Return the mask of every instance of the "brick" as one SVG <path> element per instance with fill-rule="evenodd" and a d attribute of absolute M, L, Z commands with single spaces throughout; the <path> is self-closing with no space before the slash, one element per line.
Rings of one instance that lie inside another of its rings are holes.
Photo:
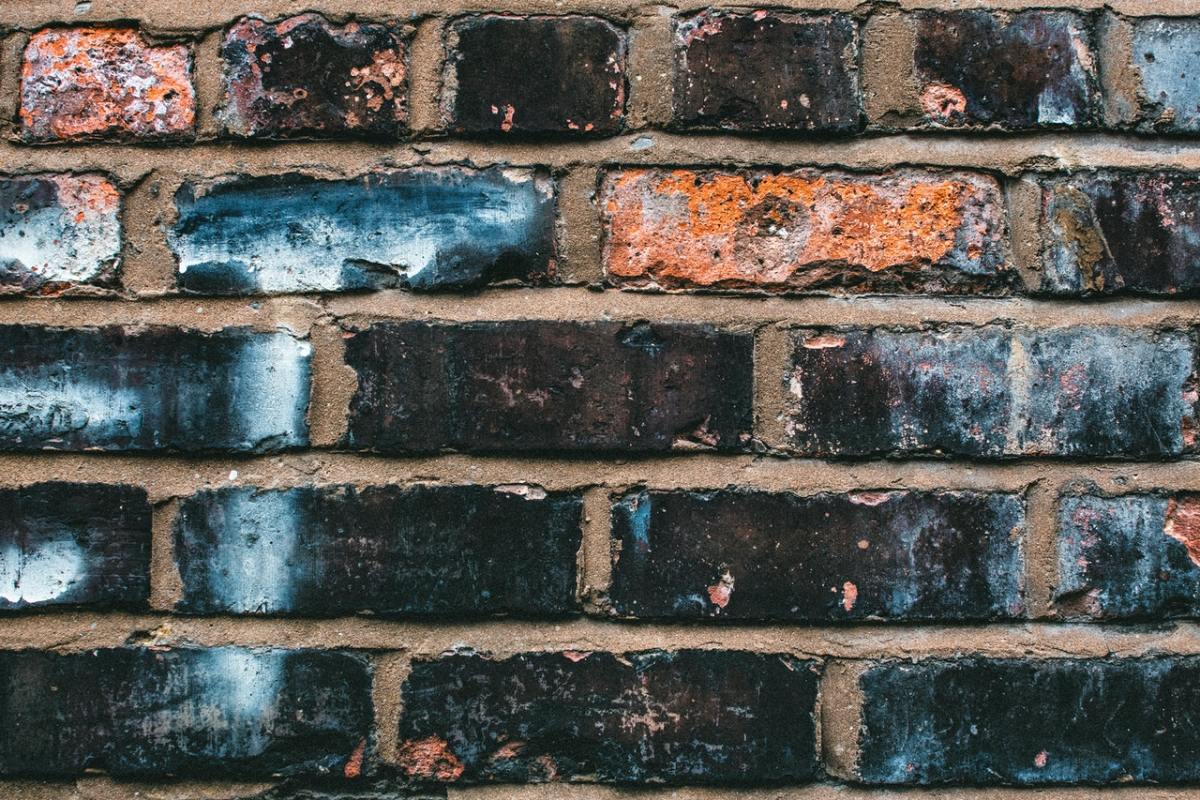
<path fill-rule="evenodd" d="M 479 171 L 453 167 L 374 172 L 349 180 L 321 180 L 295 174 L 259 178 L 231 176 L 208 182 L 186 182 L 175 195 L 178 219 L 167 237 L 178 262 L 177 285 L 186 292 L 212 294 L 269 294 L 295 292 L 367 290 L 400 287 L 426 290 L 469 287 L 505 281 L 540 282 L 552 279 L 555 269 L 555 220 L 553 183 L 542 171 L 493 168 Z"/>
<path fill-rule="evenodd" d="M 184 592 L 177 609 L 189 613 L 275 613 L 333 615 L 363 611 L 379 615 L 416 614 L 485 614 L 562 615 L 576 611 L 576 558 L 580 543 L 581 500 L 578 494 L 548 493 L 534 486 L 392 486 L 300 488 L 277 491 L 237 488 L 204 491 L 182 501 L 175 529 L 175 553 Z"/>
<path fill-rule="evenodd" d="M 43 606 L 70 605 L 107 605 L 142 606 L 148 597 L 151 524 L 151 508 L 145 491 L 134 486 L 49 482 L 11 489 L 0 489 L 0 610 L 15 610 Z"/>
<path fill-rule="evenodd" d="M 297 781 L 288 781 L 252 795 L 239 795 L 235 800 L 445 800 L 446 792 L 444 786 L 412 786 L 386 777 L 364 784 L 362 779 L 329 786 L 309 786 Z"/>
<path fill-rule="evenodd" d="M 1122 65 L 1118 73 L 1127 77 L 1130 84 L 1125 91 L 1113 91 L 1115 102 L 1125 101 L 1119 125 L 1130 125 L 1144 132 L 1177 133 L 1194 133 L 1200 130 L 1200 80 L 1194 70 L 1195 59 L 1200 56 L 1200 20 L 1193 18 L 1146 18 L 1129 20 L 1129 33 L 1132 61 Z M 1111 57 L 1119 58 L 1115 50 Z"/>
<path fill-rule="evenodd" d="M 1023 609 L 1024 500 L 1020 495 L 967 492 L 868 492 L 803 496 L 793 494 L 730 489 L 719 491 L 639 491 L 614 499 L 613 508 L 615 551 L 609 599 L 617 615 L 653 618 L 826 621 L 873 619 L 921 620 L 970 620 L 1019 617 Z"/>
<path fill-rule="evenodd" d="M 1002 194 L 995 179 L 977 174 L 907 170 L 872 176 L 810 169 L 783 172 L 747 171 L 628 169 L 608 174 L 602 188 L 605 272 L 609 281 L 621 286 L 663 289 L 751 289 L 781 292 L 860 293 L 864 292 L 1003 293 L 1014 278 L 1007 264 L 1007 238 Z"/>
<path fill-rule="evenodd" d="M 246 137 L 337 136 L 343 135 L 396 136 L 404 130 L 407 122 L 407 51 L 400 29 L 382 24 L 354 22 L 335 26 L 318 14 L 308 13 L 273 22 L 253 17 L 240 18 L 226 33 L 221 52 L 225 64 L 224 103 L 220 114 L 228 133 Z"/>
<path fill-rule="evenodd" d="M 136 29 L 113 27 L 46 28 L 33 34 L 24 52 L 20 90 L 21 136 L 30 141 L 109 139 L 153 139 L 178 138 L 193 133 L 196 99 L 192 83 L 190 50 L 183 44 L 152 45 Z"/>
<path fill-rule="evenodd" d="M 794 333 L 793 367 L 788 376 L 787 438 L 795 450 L 809 456 L 841 456 L 937 454 L 987 458 L 1010 456 L 1131 457 L 1176 457 L 1194 448 L 1197 398 L 1194 373 L 1195 347 L 1188 333 L 1091 326 L 1043 330 L 950 326 L 937 330 L 799 330 Z"/>
<path fill-rule="evenodd" d="M 626 87 L 626 33 L 603 19 L 576 15 L 516 17 L 495 15 L 468 16 L 451 24 L 446 40 L 447 56 L 441 105 L 445 124 L 453 131 L 478 134 L 513 133 L 541 134 L 568 133 L 601 135 L 621 132 L 624 123 Z"/>
<path fill-rule="evenodd" d="M 691 783 L 805 781 L 816 777 L 814 709 L 818 678 L 816 664 L 785 655 L 696 650 L 671 652 L 653 651 L 619 654 L 600 652 L 528 653 L 501 660 L 469 653 L 416 662 L 404 686 L 399 755 L 400 770 L 416 780 L 460 783 L 592 780 L 623 783 Z"/>
<path fill-rule="evenodd" d="M 121 195 L 111 181 L 100 175 L 53 174 L 47 175 L 0 177 L 0 287 L 43 294 L 54 293 L 73 285 L 93 283 L 110 284 L 119 263 L 121 248 Z"/>
<path fill-rule="evenodd" d="M 1200 768 L 1190 754 L 1200 749 L 1200 731 L 1194 723 L 1194 709 L 1200 700 L 1200 659 L 1193 657 L 1116 660 L 1023 660 L 967 658 L 955 661 L 893 662 L 870 668 L 860 680 L 864 698 L 858 776 L 867 783 L 902 783 L 1041 784 L 1193 781 L 1200 777 Z"/>
<path fill-rule="evenodd" d="M 674 124 L 688 128 L 751 131 L 799 131 L 854 132 L 861 127 L 861 93 L 857 70 L 857 30 L 853 19 L 844 14 L 806 15 L 759 10 L 752 13 L 709 10 L 676 23 Z"/>
<path fill-rule="evenodd" d="M 1196 210 L 1200 202 L 1200 179 L 1177 173 L 1139 173 L 1107 171 L 1049 178 L 1042 181 L 1041 227 L 1043 240 L 1043 291 L 1067 295 L 1131 293 L 1150 295 L 1196 295 L 1200 290 L 1200 223 Z"/>
<path fill-rule="evenodd" d="M 286 333 L 260 333 L 234 328 L 211 334 L 159 326 L 68 329 L 38 326 L 4 325 L 0 327 L 0 450 L 95 450 L 266 451 L 307 445 L 310 345 Z"/>
<path fill-rule="evenodd" d="M 1090 34 L 1082 16 L 1068 11 L 1027 10 L 1004 18 L 985 10 L 941 12 L 929 11 L 916 13 L 914 58 L 920 109 L 926 122 L 946 127 L 987 126 L 1016 130 L 1044 127 L 1090 127 L 1096 119 L 1098 95 L 1093 55 L 1089 46 Z"/>
<path fill-rule="evenodd" d="M 98 768 L 118 776 L 257 776 L 341 773 L 366 746 L 372 722 L 371 675 L 366 659 L 350 654 L 316 651 L 252 650 L 229 647 L 212 649 L 116 648 L 65 654 L 31 651 L 0 653 L 0 683 L 5 701 L 5 725 L 0 734 L 0 773 L 67 776 Z"/>
<path fill-rule="evenodd" d="M 1058 516 L 1058 581 L 1054 596 L 1057 612 L 1066 617 L 1083 616 L 1120 619 L 1192 617 L 1200 615 L 1200 496 L 1185 493 L 1176 495 L 1156 494 L 1133 494 L 1110 497 L 1095 495 L 1068 495 L 1061 498 Z"/>
<path fill-rule="evenodd" d="M 749 333 L 723 331 L 707 325 L 592 322 L 513 321 L 454 325 L 417 322 L 376 324 L 348 339 L 346 361 L 358 374 L 358 390 L 351 401 L 348 446 L 384 452 L 441 450 L 592 451 L 652 452 L 681 447 L 706 447 L 722 451 L 745 449 L 750 439 L 752 338 Z"/>

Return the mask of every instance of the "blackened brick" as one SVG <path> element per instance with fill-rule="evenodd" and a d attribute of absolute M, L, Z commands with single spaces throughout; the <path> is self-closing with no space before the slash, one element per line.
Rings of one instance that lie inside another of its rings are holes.
<path fill-rule="evenodd" d="M 1057 611 L 1067 617 L 1083 615 L 1104 618 L 1155 618 L 1200 616 L 1200 498 L 1193 494 L 1134 494 L 1111 497 L 1092 495 L 1067 495 L 1060 499 L 1058 534 L 1058 584 L 1054 593 Z"/>
<path fill-rule="evenodd" d="M 478 655 L 452 655 L 432 661 L 417 661 L 404 687 L 399 756 L 400 769 L 416 779 L 449 782 L 592 780 L 625 783 L 690 783 L 806 781 L 816 776 L 814 709 L 818 678 L 816 664 L 785 655 L 696 650 L 672 652 L 654 651 L 620 654 L 597 652 L 531 653 L 498 660 Z"/>
<path fill-rule="evenodd" d="M 47 294 L 78 284 L 91 283 L 110 284 L 121 252 L 120 193 L 108 178 L 93 173 L 0 177 L 0 287 Z"/>
<path fill-rule="evenodd" d="M 1022 610 L 1024 504 L 1020 495 L 965 492 L 870 492 L 800 496 L 790 493 L 727 490 L 712 492 L 674 491 L 632 493 L 613 503 L 614 537 L 620 550 L 615 553 L 609 597 L 616 614 L 656 618 L 779 619 L 817 621 L 872 619 L 926 619 L 959 620 L 1016 617 Z"/>
<path fill-rule="evenodd" d="M 358 374 L 358 390 L 351 402 L 348 441 L 350 447 L 382 451 L 485 450 L 664 451 L 678 445 L 733 450 L 747 447 L 751 422 L 751 335 L 724 331 L 705 325 L 602 322 L 527 322 L 464 323 L 460 324 L 379 323 L 348 339 L 346 361 Z"/>
<path fill-rule="evenodd" d="M 66 329 L 36 326 L 0 325 L 0 450 L 103 450 L 262 451 L 307 445 L 310 345 L 286 333 L 263 333 L 233 328 L 210 334 L 161 326 Z"/>
<path fill-rule="evenodd" d="M 576 559 L 580 541 L 580 496 L 566 493 L 548 493 L 536 487 L 426 486 L 386 486 L 357 488 L 350 486 L 262 491 L 247 487 L 202 492 L 182 501 L 175 531 L 175 555 L 183 583 L 182 612 L 287 613 L 326 615 L 366 611 L 377 614 L 565 614 L 576 610 Z"/>
<path fill-rule="evenodd" d="M 143 605 L 148 597 L 151 524 L 151 510 L 145 490 L 132 486 L 51 482 L 0 491 L 0 609 L 9 610 L 52 605 Z"/>
<path fill-rule="evenodd" d="M 25 48 L 20 90 L 20 119 L 22 136 L 29 141 L 82 140 L 105 138 L 151 140 L 182 137 L 191 133 L 194 124 L 196 99 L 191 76 L 191 55 L 188 47 L 181 44 L 152 45 L 136 29 L 117 27 L 49 28 L 35 33 Z"/>
<path fill-rule="evenodd" d="M 518 17 L 486 15 L 464 18 L 452 24 L 448 34 L 447 61 L 442 100 L 445 122 L 452 130 L 470 133 L 555 133 L 608 134 L 619 132 L 623 126 L 626 89 L 625 64 L 625 32 L 603 19 L 579 16 L 546 16 Z"/>
<path fill-rule="evenodd" d="M 793 368 L 786 379 L 789 397 L 787 435 L 795 450 L 809 455 L 942 454 L 987 458 L 1023 455 L 1117 457 L 1174 457 L 1191 451 L 1195 442 L 1196 397 L 1193 341 L 1189 333 L 1089 326 L 1043 330 L 954 326 L 939 330 L 812 330 L 795 332 Z"/>
<path fill-rule="evenodd" d="M 675 88 L 675 123 L 683 127 L 760 131 L 856 131 L 860 125 L 861 95 L 857 71 L 857 27 L 851 18 L 844 14 L 818 15 L 787 14 L 763 10 L 750 13 L 709 10 L 679 22 L 676 29 Z"/>
<path fill-rule="evenodd" d="M 1194 710 L 1200 701 L 1200 657 L 1100 661 L 1072 660 L 997 660 L 975 659 L 886 664 L 870 668 L 860 680 L 864 698 L 858 769 L 862 780 L 873 783 L 993 783 L 1042 784 L 1194 781 L 1200 778 L 1200 762 L 1191 756 L 1200 748 L 1200 729 L 1195 724 Z"/>
<path fill-rule="evenodd" d="M 1015 14 L 1005 19 L 985 9 L 947 12 L 929 11 L 915 14 L 916 40 L 914 57 L 921 109 L 927 122 L 945 126 L 983 125 L 1011 129 L 1088 126 L 1095 121 L 1097 91 L 1089 31 L 1082 17 L 1072 12 L 1035 10 Z"/>
<path fill-rule="evenodd" d="M 358 22 L 338 26 L 311 12 L 271 23 L 254 17 L 243 18 L 230 27 L 222 44 L 222 54 L 225 64 L 225 99 L 221 115 L 228 132 L 249 137 L 332 136 L 351 134 L 394 136 L 404 129 L 407 118 L 407 52 L 399 30 L 388 25 Z"/>
<path fill-rule="evenodd" d="M 371 675 L 365 659 L 342 653 L 224 648 L 206 650 L 121 648 L 62 654 L 32 651 L 0 653 L 0 691 L 4 697 L 5 725 L 0 734 L 0 773 L 74 776 L 88 769 L 102 769 L 116 775 L 256 775 L 341 773 L 366 746 L 372 722 Z"/>
<path fill-rule="evenodd" d="M 1156 295 L 1196 295 L 1200 290 L 1200 179 L 1176 173 L 1091 172 L 1047 179 L 1042 184 L 1041 226 L 1043 241 L 1043 290 L 1061 294 L 1109 294 L 1123 292 Z"/>
<path fill-rule="evenodd" d="M 497 168 L 478 170 L 451 167 L 375 172 L 350 180 L 321 180 L 296 174 L 256 178 L 231 176 L 211 182 L 185 183 L 175 196 L 179 217 L 168 238 L 178 261 L 178 284 L 184 291 L 220 295 L 363 290 L 399 287 L 418 289 L 460 288 L 504 281 L 543 282 L 553 277 L 555 250 L 554 189 L 549 177 L 540 171 Z"/>
<path fill-rule="evenodd" d="M 611 172 L 605 179 L 600 193 L 605 233 L 603 256 L 606 277 L 615 284 L 643 289 L 711 289 L 827 293 L 901 292 L 906 293 L 1003 294 L 1014 279 L 1008 262 L 1003 194 L 995 178 L 977 173 L 902 169 L 887 174 L 865 175 L 830 170 L 744 171 L 630 168 Z"/>

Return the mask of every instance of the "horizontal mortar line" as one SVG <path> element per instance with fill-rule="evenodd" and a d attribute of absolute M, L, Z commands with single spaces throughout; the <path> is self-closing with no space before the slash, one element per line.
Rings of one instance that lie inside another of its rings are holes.
<path fill-rule="evenodd" d="M 595 291 L 584 287 L 546 287 L 538 288 L 496 288 L 469 294 L 431 294 L 391 289 L 367 294 L 234 298 L 179 296 L 132 299 L 7 298 L 0 301 L 0 324 L 32 324 L 68 327 L 122 324 L 171 324 L 207 330 L 239 325 L 263 329 L 286 328 L 303 335 L 312 323 L 329 314 L 353 328 L 381 320 L 420 320 L 455 322 L 526 320 L 561 321 L 633 321 L 709 323 L 736 329 L 778 323 L 793 326 L 868 326 L 911 327 L 937 323 L 978 325 L 1001 323 L 1053 328 L 1084 325 L 1107 325 L 1125 327 L 1184 327 L 1200 323 L 1200 299 L 1149 300 L 1133 298 L 1106 300 L 1067 300 L 926 296 L 796 297 L 718 294 L 657 293 L 616 290 Z"/>
<path fill-rule="evenodd" d="M 652 13 L 662 5 L 651 2 L 622 2 L 618 0 L 425 0 L 374 0 L 369 13 L 363 13 L 362 4 L 353 0 L 315 0 L 299 5 L 287 0 L 268 0 L 229 2 L 218 0 L 197 0 L 177 6 L 168 0 L 95 0 L 85 14 L 76 13 L 70 4 L 26 1 L 0 13 L 0 23 L 24 28 L 68 21 L 80 23 L 109 20 L 137 19 L 160 30 L 174 31 L 220 26 L 240 15 L 254 12 L 269 18 L 291 14 L 303 9 L 344 16 L 359 14 L 363 19 L 434 15 L 446 17 L 469 12 L 526 13 L 597 13 L 621 20 Z M 1108 7 L 1119 13 L 1131 15 L 1182 15 L 1200 13 L 1200 5 L 1194 0 L 1165 0 L 1148 7 L 1144 0 L 970 0 L 902 0 L 896 5 L 905 10 L 928 8 L 956 9 L 967 8 L 1017 9 L 1034 8 L 1100 9 Z M 855 10 L 862 6 L 861 0 L 773 0 L 771 7 L 804 10 Z M 710 4 L 697 0 L 676 4 L 682 12 L 704 9 Z M 743 2 L 727 6 L 747 6 Z"/>
<path fill-rule="evenodd" d="M 224 646 L 339 649 L 400 652 L 424 659 L 464 647 L 501 656 L 523 652 L 676 650 L 681 649 L 743 650 L 794 655 L 807 658 L 878 659 L 967 656 L 1058 658 L 1140 657 L 1169 654 L 1200 655 L 1200 623 L 1185 621 L 1155 626 L 1040 622 L 957 625 L 869 624 L 827 627 L 792 624 L 654 624 L 579 617 L 554 621 L 517 619 L 400 621 L 361 616 L 320 619 L 293 617 L 191 617 L 159 613 L 59 611 L 0 619 L 0 650 L 34 649 L 73 652 L 132 644 L 211 647 Z"/>
<path fill-rule="evenodd" d="M 592 800 L 750 800 L 1104 800 L 1108 798 L 1124 800 L 1195 800 L 1200 797 L 1200 788 L 1154 787 L 1125 787 L 997 788 L 878 788 L 833 784 L 822 784 L 793 787 L 621 787 L 575 783 L 449 787 L 446 800 Z"/>
<path fill-rule="evenodd" d="M 1200 169 L 1200 137 L 1149 138 L 1133 134 L 1088 132 L 996 135 L 940 133 L 867 134 L 849 138 L 787 138 L 711 133 L 682 134 L 647 128 L 612 138 L 574 141 L 434 139 L 418 141 L 305 141 L 248 143 L 236 140 L 181 142 L 176 145 L 100 144 L 29 145 L 0 140 L 0 160 L 6 172 L 98 170 L 129 180 L 154 170 L 200 177 L 236 173 L 274 173 L 303 170 L 330 177 L 359 174 L 374 169 L 425 165 L 456 164 L 567 167 L 637 165 L 841 166 L 872 171 L 887 171 L 904 165 L 945 167 L 1010 173 L 1113 167 Z"/>
<path fill-rule="evenodd" d="M 499 485 L 525 483 L 560 492 L 598 486 L 616 490 L 642 486 L 652 489 L 716 489 L 733 486 L 772 491 L 811 493 L 877 489 L 1021 491 L 1035 481 L 1114 493 L 1153 490 L 1200 490 L 1200 460 L 1169 462 L 1079 462 L 1053 461 L 992 463 L 937 460 L 846 462 L 714 453 L 666 454 L 633 459 L 609 454 L 587 454 L 571 458 L 463 454 L 388 456 L 349 452 L 309 451 L 274 455 L 189 457 L 172 455 L 49 452 L 0 455 L 0 486 L 15 487 L 49 480 L 144 486 L 154 501 L 207 489 L 231 487 L 287 488 L 297 486 L 346 484 L 367 485 L 430 483 Z"/>

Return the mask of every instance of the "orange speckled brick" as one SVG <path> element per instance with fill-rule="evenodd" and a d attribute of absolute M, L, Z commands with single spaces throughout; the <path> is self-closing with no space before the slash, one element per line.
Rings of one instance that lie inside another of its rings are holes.
<path fill-rule="evenodd" d="M 135 29 L 127 28 L 83 27 L 40 30 L 32 36 L 25 51 L 22 71 L 20 119 L 23 137 L 30 141 L 79 140 L 102 138 L 151 139 L 183 136 L 192 130 L 195 117 L 195 94 L 191 77 L 191 56 L 186 45 L 151 45 Z"/>

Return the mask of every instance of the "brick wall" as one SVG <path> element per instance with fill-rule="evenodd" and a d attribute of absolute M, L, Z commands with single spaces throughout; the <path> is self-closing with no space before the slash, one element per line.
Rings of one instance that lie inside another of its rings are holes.
<path fill-rule="evenodd" d="M 1200 2 L 879 2 L 785 0 L 766 8 L 568 0 L 190 0 L 9 0 L 0 13 L 0 797 L 21 800 L 417 800 L 658 800 L 1083 799 L 1200 797 L 1200 422 L 1200 78 Z"/>

